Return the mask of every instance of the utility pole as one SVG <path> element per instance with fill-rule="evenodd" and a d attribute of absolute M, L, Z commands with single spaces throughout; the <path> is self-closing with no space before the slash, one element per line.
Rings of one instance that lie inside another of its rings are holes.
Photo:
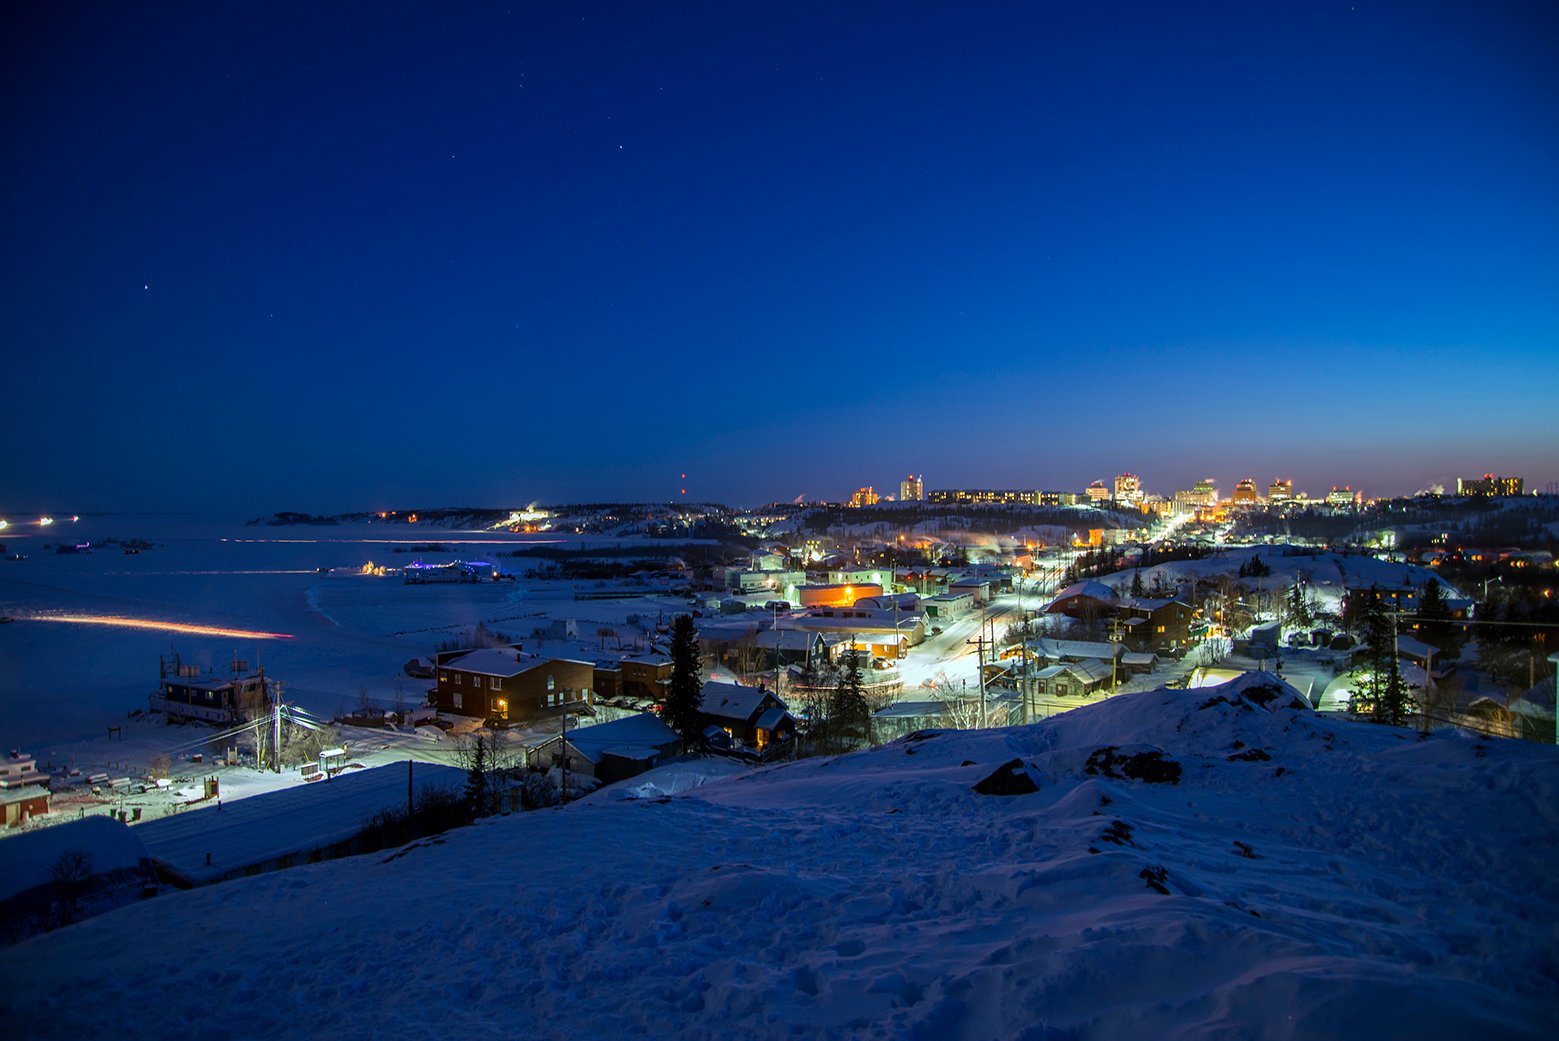
<path fill-rule="evenodd" d="M 1120 622 L 1118 617 L 1111 620 L 1111 647 L 1112 651 L 1111 662 L 1111 695 L 1117 691 L 1117 672 L 1119 657 L 1119 650 Z"/>
<path fill-rule="evenodd" d="M 276 681 L 276 695 L 273 710 L 273 760 L 274 772 L 281 774 L 281 750 L 282 734 L 281 719 L 282 691 L 283 681 Z"/>
<path fill-rule="evenodd" d="M 565 804 L 567 797 L 567 784 L 568 760 L 566 735 L 567 731 L 567 703 L 565 698 L 562 719 L 562 728 L 560 734 L 561 778 L 560 799 L 560 805 Z"/>

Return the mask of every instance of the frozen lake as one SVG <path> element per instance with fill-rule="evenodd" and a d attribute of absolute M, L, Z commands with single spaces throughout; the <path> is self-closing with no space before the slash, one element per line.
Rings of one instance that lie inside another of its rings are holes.
<path fill-rule="evenodd" d="M 51 743 L 102 736 L 134 709 L 144 710 L 158 683 L 158 656 L 177 652 L 185 662 L 224 672 L 235 658 L 264 666 L 269 677 L 283 681 L 285 698 L 326 717 L 358 703 L 361 687 L 382 707 L 423 701 L 427 681 L 408 679 L 401 670 L 407 658 L 431 655 L 440 641 L 479 623 L 524 638 L 553 616 L 580 619 L 581 637 L 646 606 L 647 601 L 575 603 L 572 582 L 517 582 L 407 586 L 398 578 L 356 574 L 368 561 L 394 567 L 412 562 L 486 559 L 526 545 L 619 546 L 639 540 L 591 535 L 463 531 L 398 524 L 269 527 L 245 525 L 245 520 L 176 515 L 107 515 L 60 521 L 48 528 L 14 526 L 0 535 L 7 552 L 27 559 L 0 561 L 0 613 L 15 620 L 0 627 L 0 747 L 42 752 Z M 110 540 L 146 540 L 153 547 L 132 556 Z M 48 545 L 94 543 L 92 551 L 60 554 Z M 498 556 L 503 566 L 522 575 L 529 562 Z M 447 552 L 416 551 L 430 542 L 447 547 Z M 167 626 L 201 627 L 222 632 L 175 630 Z M 135 629 L 106 618 L 156 626 Z M 669 610 L 682 601 L 647 602 Z"/>

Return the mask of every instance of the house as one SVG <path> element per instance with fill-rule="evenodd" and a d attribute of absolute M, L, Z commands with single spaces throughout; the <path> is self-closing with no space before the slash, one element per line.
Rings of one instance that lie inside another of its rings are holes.
<path fill-rule="evenodd" d="M 1135 651 L 1152 651 L 1162 653 L 1177 653 L 1189 648 L 1195 611 L 1190 605 L 1176 599 L 1156 599 L 1139 597 L 1121 600 L 1116 609 L 1116 618 L 1121 622 L 1124 641 Z"/>
<path fill-rule="evenodd" d="M 0 760 L 0 789 L 12 789 L 34 784 L 47 784 L 49 775 L 37 769 L 34 757 L 13 749 L 7 756 Z"/>
<path fill-rule="evenodd" d="M 438 653 L 435 657 L 436 686 L 429 692 L 430 701 L 443 712 L 485 719 L 500 724 L 530 719 L 549 710 L 575 704 L 593 703 L 594 666 L 588 662 L 527 655 L 515 646 Z"/>
<path fill-rule="evenodd" d="M 1119 602 L 1119 597 L 1110 586 L 1094 580 L 1086 580 L 1061 589 L 1044 609 L 1045 614 L 1060 614 L 1083 620 L 1091 620 L 1107 616 L 1114 611 Z"/>
<path fill-rule="evenodd" d="M 753 746 L 761 751 L 772 744 L 791 740 L 795 733 L 795 721 L 784 702 L 767 689 L 709 680 L 701 689 L 700 717 L 703 725 L 717 727 L 727 733 L 734 741 Z"/>
<path fill-rule="evenodd" d="M 947 593 L 952 594 L 965 594 L 969 596 L 974 604 L 979 605 L 989 602 L 991 598 L 992 582 L 987 578 L 964 575 L 950 581 L 947 586 Z"/>
<path fill-rule="evenodd" d="M 49 792 L 46 788 L 30 784 L 17 787 L 8 787 L 0 790 L 0 809 L 5 827 L 18 827 L 26 823 L 29 819 L 49 812 Z"/>
<path fill-rule="evenodd" d="M 1124 653 L 1120 645 L 1105 642 L 1040 638 L 1029 641 L 1025 646 L 1027 653 L 1031 658 L 1062 663 L 1090 660 L 1101 660 L 1107 663 Z"/>
<path fill-rule="evenodd" d="M 671 674 L 671 663 L 669 658 L 661 656 L 641 656 L 616 660 L 598 660 L 594 665 L 594 692 L 597 699 L 625 697 L 641 701 L 662 702 Z"/>
<path fill-rule="evenodd" d="M 815 664 L 820 665 L 830 660 L 830 649 L 821 632 L 804 629 L 769 629 L 758 633 L 755 638 L 755 646 L 761 652 L 776 657 L 781 664 L 804 664 L 809 660 Z"/>
<path fill-rule="evenodd" d="M 247 662 L 235 661 L 232 675 L 226 678 L 210 674 L 203 675 L 197 665 L 183 663 L 177 654 L 169 658 L 159 658 L 160 688 L 149 696 L 149 709 L 175 719 L 188 719 L 226 725 L 241 722 L 247 717 L 269 710 L 272 698 L 262 669 L 247 675 Z"/>
<path fill-rule="evenodd" d="M 1034 676 L 1035 691 L 1040 695 L 1057 697 L 1086 694 L 1109 684 L 1111 679 L 1111 668 L 1108 662 L 1092 659 L 1055 665 L 1039 670 Z"/>
<path fill-rule="evenodd" d="M 533 765 L 546 766 L 566 757 L 569 772 L 610 783 L 640 774 L 682 754 L 683 744 L 677 734 L 655 714 L 647 712 L 573 730 L 550 739 L 531 750 L 529 758 Z"/>
<path fill-rule="evenodd" d="M 967 592 L 937 594 L 924 599 L 920 602 L 927 616 L 941 622 L 945 622 L 961 618 L 973 609 L 975 603 L 973 595 Z"/>

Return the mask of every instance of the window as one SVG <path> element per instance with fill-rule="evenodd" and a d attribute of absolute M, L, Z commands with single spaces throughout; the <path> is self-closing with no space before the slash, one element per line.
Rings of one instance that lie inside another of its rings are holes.
<path fill-rule="evenodd" d="M 549 674 L 547 678 L 547 690 L 550 692 L 555 690 L 556 686 L 554 674 Z"/>
<path fill-rule="evenodd" d="M 444 682 L 450 682 L 450 674 L 446 671 L 442 671 L 439 675 L 440 680 Z"/>
<path fill-rule="evenodd" d="M 463 708 L 463 701 L 462 694 L 458 692 L 452 694 L 453 702 L 453 706 L 456 710 Z"/>
<path fill-rule="evenodd" d="M 460 685 L 462 682 L 462 674 L 457 672 L 453 674 L 453 683 L 456 685 Z"/>
<path fill-rule="evenodd" d="M 495 690 L 501 689 L 499 677 L 494 676 L 489 678 L 490 689 Z"/>

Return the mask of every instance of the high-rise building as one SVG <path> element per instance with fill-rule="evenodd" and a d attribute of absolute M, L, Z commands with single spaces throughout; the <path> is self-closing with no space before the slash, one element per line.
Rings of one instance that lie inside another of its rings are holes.
<path fill-rule="evenodd" d="M 875 505 L 879 503 L 879 497 L 872 486 L 866 486 L 856 490 L 851 496 L 850 505 L 856 508 Z"/>
<path fill-rule="evenodd" d="M 1260 504 L 1260 497 L 1253 478 L 1246 477 L 1238 482 L 1231 496 L 1231 504 L 1238 506 L 1254 506 Z"/>
<path fill-rule="evenodd" d="M 1354 491 L 1349 484 L 1341 487 L 1333 486 L 1326 498 L 1327 504 L 1335 506 L 1349 506 L 1356 505 L 1362 500 L 1362 493 Z"/>
<path fill-rule="evenodd" d="M 1278 503 L 1288 501 L 1294 498 L 1292 480 L 1286 480 L 1274 478 L 1268 488 L 1268 500 L 1272 503 Z"/>
<path fill-rule="evenodd" d="M 961 503 L 1001 504 L 1014 505 L 1033 505 L 1039 502 L 1040 492 L 1031 490 L 991 489 L 934 489 L 927 494 L 927 501 L 940 504 Z"/>
<path fill-rule="evenodd" d="M 925 497 L 923 475 L 910 474 L 901 483 L 899 501 L 924 501 Z"/>
<path fill-rule="evenodd" d="M 1128 472 L 1117 475 L 1114 480 L 1114 501 L 1122 505 L 1133 506 L 1140 505 L 1142 495 L 1140 478 L 1133 473 Z"/>
<path fill-rule="evenodd" d="M 1102 480 L 1096 480 L 1087 487 L 1085 494 L 1090 502 L 1096 504 L 1102 503 L 1111 499 L 1111 491 Z"/>
<path fill-rule="evenodd" d="M 1520 477 L 1499 477 L 1492 474 L 1485 474 L 1482 478 L 1468 479 L 1459 478 L 1457 484 L 1458 495 L 1467 496 L 1499 497 L 1518 496 L 1523 495 L 1524 479 Z"/>

